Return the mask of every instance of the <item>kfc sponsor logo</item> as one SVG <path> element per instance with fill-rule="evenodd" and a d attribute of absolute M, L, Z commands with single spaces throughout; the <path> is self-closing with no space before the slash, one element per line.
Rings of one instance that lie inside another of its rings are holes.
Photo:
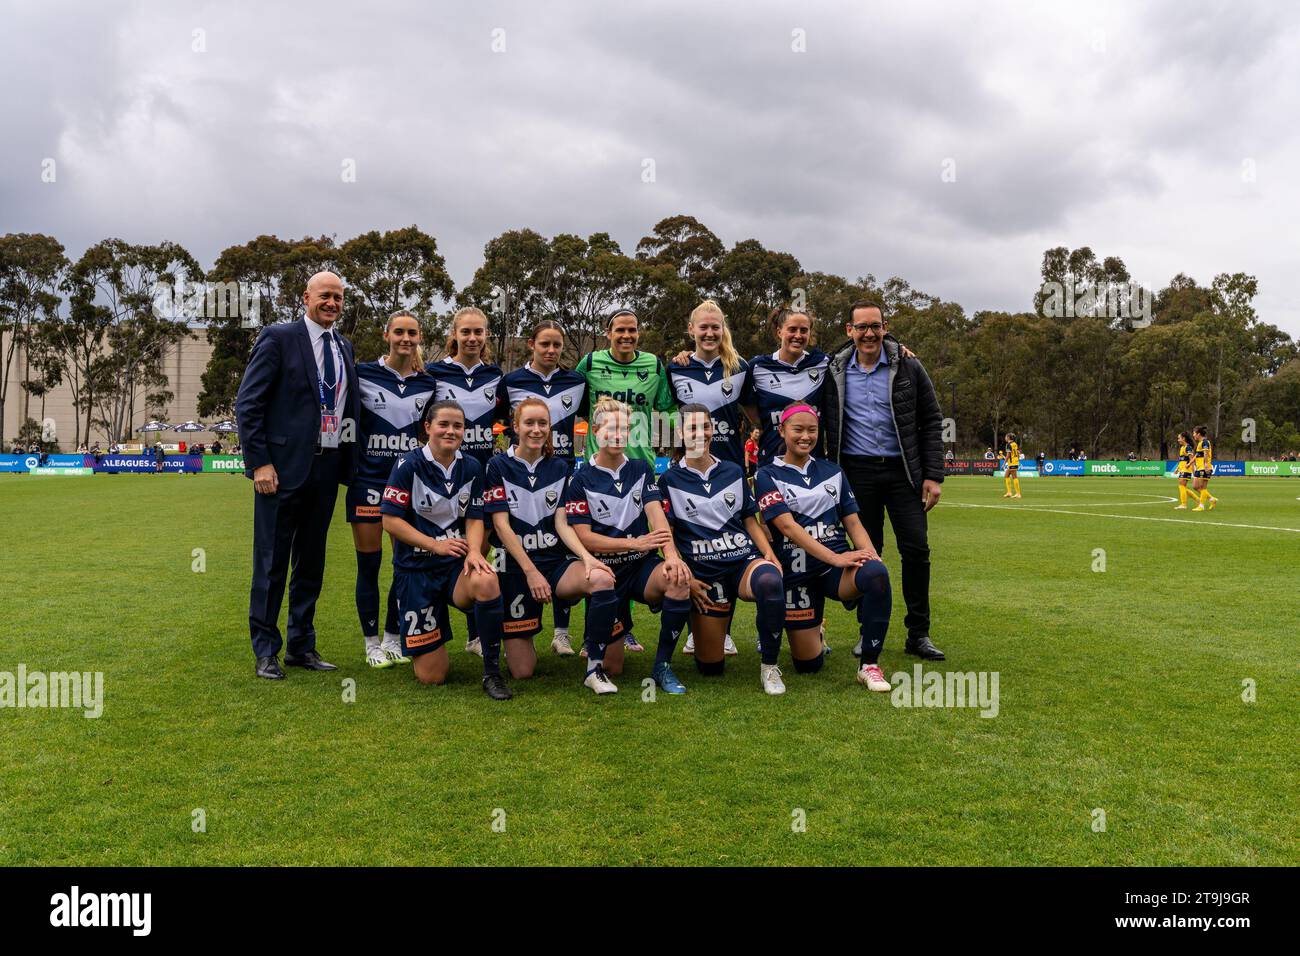
<path fill-rule="evenodd" d="M 569 501 L 566 505 L 566 515 L 585 515 L 589 514 L 588 504 L 586 500 Z"/>
<path fill-rule="evenodd" d="M 776 504 L 784 502 L 784 498 L 779 490 L 773 490 L 762 497 L 759 502 L 759 506 L 760 510 L 764 510 Z"/>
<path fill-rule="evenodd" d="M 403 507 L 409 506 L 410 498 L 410 493 L 399 488 L 388 486 L 384 489 L 383 500 L 386 502 L 390 502 Z"/>
<path fill-rule="evenodd" d="M 488 490 L 484 498 L 486 503 L 500 502 L 506 500 L 506 491 L 504 485 L 498 485 Z"/>

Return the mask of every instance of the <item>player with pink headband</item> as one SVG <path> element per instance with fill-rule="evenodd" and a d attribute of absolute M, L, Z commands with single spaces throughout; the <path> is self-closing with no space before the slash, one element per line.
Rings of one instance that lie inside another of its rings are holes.
<path fill-rule="evenodd" d="M 785 451 L 757 470 L 756 493 L 761 514 L 772 535 L 774 550 L 782 565 L 786 602 L 786 625 L 795 672 L 808 673 L 822 669 L 824 657 L 820 633 L 826 597 L 840 600 L 846 608 L 856 609 L 862 641 L 862 661 L 856 680 L 874 692 L 891 690 L 877 661 L 891 620 L 892 596 L 888 571 L 876 552 L 859 517 L 857 502 L 838 464 L 811 456 L 821 437 L 818 412 L 806 402 L 794 402 L 782 409 L 776 419 Z"/>

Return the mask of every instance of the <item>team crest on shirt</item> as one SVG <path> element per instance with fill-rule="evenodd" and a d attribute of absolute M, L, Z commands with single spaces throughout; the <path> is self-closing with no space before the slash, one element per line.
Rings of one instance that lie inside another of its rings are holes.
<path fill-rule="evenodd" d="M 734 493 L 730 492 L 726 492 L 723 496 L 725 502 L 729 509 L 734 509 L 736 502 L 736 497 Z"/>
<path fill-rule="evenodd" d="M 838 493 L 838 489 L 833 483 L 827 483 L 823 485 L 824 490 L 829 494 L 832 499 L 837 498 Z"/>
<path fill-rule="evenodd" d="M 649 372 L 644 372 L 638 371 L 636 374 L 641 381 L 647 381 L 649 377 Z"/>
<path fill-rule="evenodd" d="M 470 499 L 470 495 L 468 491 L 462 491 L 458 498 L 459 507 L 462 514 L 466 512 Z"/>
<path fill-rule="evenodd" d="M 415 397 L 414 404 L 415 410 L 422 412 L 427 403 L 427 396 Z M 400 388 L 405 389 L 404 385 Z"/>
<path fill-rule="evenodd" d="M 571 409 L 574 403 L 572 396 L 567 394 L 561 397 L 561 403 L 566 410 Z"/>
<path fill-rule="evenodd" d="M 808 369 L 808 376 L 811 382 L 815 384 L 819 382 L 821 377 L 821 370 L 817 369 Z"/>
<path fill-rule="evenodd" d="M 557 491 L 552 489 L 545 492 L 545 500 L 548 508 L 554 509 L 558 501 L 559 496 Z"/>
<path fill-rule="evenodd" d="M 724 380 L 720 386 L 721 391 L 724 396 L 731 396 L 734 391 L 734 387 L 730 381 L 731 380 Z"/>
<path fill-rule="evenodd" d="M 631 496 L 634 506 L 638 509 L 640 509 L 642 505 L 642 497 L 640 491 L 633 491 Z"/>

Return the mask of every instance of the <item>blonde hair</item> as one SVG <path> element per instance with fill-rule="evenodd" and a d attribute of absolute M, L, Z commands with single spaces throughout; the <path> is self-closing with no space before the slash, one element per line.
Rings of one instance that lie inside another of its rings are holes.
<path fill-rule="evenodd" d="M 547 434 L 542 451 L 543 456 L 552 456 L 554 452 L 550 415 L 550 408 L 544 400 L 536 396 L 530 396 L 521 400 L 515 407 L 511 417 L 517 445 L 519 439 L 520 425 L 522 410 L 527 405 L 538 405 L 545 411 L 548 428 Z"/>
<path fill-rule="evenodd" d="M 445 347 L 445 352 L 448 357 L 455 358 L 458 353 L 458 345 L 455 334 L 459 322 L 462 318 L 471 317 L 478 317 L 484 321 L 485 332 L 489 325 L 487 315 L 480 309 L 473 306 L 467 306 L 459 309 L 453 314 L 449 333 Z M 490 338 L 485 335 L 484 345 L 480 357 L 481 361 L 485 364 L 491 364 L 492 359 Z"/>
<path fill-rule="evenodd" d="M 628 405 L 610 396 L 604 396 L 597 401 L 591 412 L 590 426 L 594 430 L 599 430 L 603 418 L 609 414 L 620 413 L 630 419 L 630 409 Z"/>
<path fill-rule="evenodd" d="M 389 315 L 386 321 L 384 329 L 385 333 L 390 332 L 393 321 L 399 318 L 411 318 L 417 322 L 417 330 L 422 335 L 422 325 L 418 316 L 409 310 L 405 309 L 399 309 Z M 417 342 L 416 348 L 417 370 L 422 369 L 425 363 L 422 346 Z"/>
<path fill-rule="evenodd" d="M 706 299 L 693 309 L 689 316 L 688 328 L 693 325 L 697 319 L 705 315 L 716 315 L 720 321 L 722 329 L 719 347 L 719 351 L 725 373 L 730 376 L 739 368 L 740 357 L 734 346 L 730 330 L 725 315 L 718 304 L 713 299 Z"/>

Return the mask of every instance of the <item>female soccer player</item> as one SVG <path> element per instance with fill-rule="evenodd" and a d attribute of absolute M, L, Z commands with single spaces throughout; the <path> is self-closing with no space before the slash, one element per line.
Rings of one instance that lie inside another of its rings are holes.
<path fill-rule="evenodd" d="M 690 612 L 690 573 L 676 549 L 664 512 L 652 468 L 645 460 L 626 456 L 630 415 L 627 406 L 613 398 L 602 398 L 593 408 L 591 422 L 599 450 L 570 478 L 565 496 L 567 522 L 574 527 L 584 547 L 614 571 L 618 599 L 638 601 L 660 611 L 660 631 L 653 673 L 654 682 L 668 694 L 683 694 L 686 690 L 671 669 L 671 657 Z M 624 653 L 622 640 L 605 645 L 611 634 L 588 627 L 585 632 L 589 678 L 598 666 L 608 674 L 621 674 Z"/>
<path fill-rule="evenodd" d="M 768 323 L 780 347 L 770 355 L 758 355 L 750 361 L 750 373 L 741 402 L 760 427 L 759 468 L 769 463 L 785 450 L 778 428 L 782 409 L 794 402 L 802 402 L 820 411 L 829 363 L 828 355 L 811 345 L 813 335 L 811 314 L 805 310 L 779 308 L 772 313 Z"/>
<path fill-rule="evenodd" d="M 555 458 L 566 463 L 571 473 L 576 462 L 574 436 L 576 419 L 586 393 L 586 379 L 575 371 L 559 367 L 565 341 L 563 329 L 558 322 L 548 319 L 539 322 L 533 329 L 527 341 L 531 359 L 525 365 L 506 374 L 500 383 L 506 400 L 499 408 L 499 414 L 508 424 L 513 422 L 513 413 L 526 398 L 538 398 L 545 403 L 550 413 L 551 441 Z M 571 606 L 560 600 L 552 604 L 555 625 L 551 647 L 556 654 L 566 656 L 573 654 L 568 628 Z"/>
<path fill-rule="evenodd" d="M 742 415 L 741 398 L 748 380 L 749 365 L 736 352 L 725 316 L 714 300 L 705 300 L 690 313 L 687 330 L 694 340 L 696 349 L 682 363 L 674 362 L 667 367 L 673 391 L 679 404 L 701 404 L 708 410 L 712 423 L 712 444 L 709 450 L 714 458 L 743 466 L 745 459 L 744 439 L 747 425 Z"/>
<path fill-rule="evenodd" d="M 507 617 L 504 629 L 507 662 L 513 679 L 531 678 L 537 661 L 532 639 L 540 630 L 543 603 L 571 603 L 590 596 L 586 632 L 591 635 L 612 634 L 616 608 L 615 577 L 608 567 L 592 556 L 566 521 L 561 504 L 571 467 L 552 452 L 551 409 L 541 397 L 527 397 L 515 406 L 512 423 L 517 442 L 504 454 L 493 457 L 487 468 L 485 507 L 505 554 L 504 572 L 500 577 Z M 599 695 L 616 690 L 599 666 L 587 675 L 586 685 Z"/>
<path fill-rule="evenodd" d="M 454 313 L 443 360 L 429 362 L 425 369 L 436 381 L 435 397 L 436 401 L 454 401 L 464 410 L 466 418 L 462 454 L 475 459 L 484 468 L 495 452 L 493 426 L 497 413 L 499 389 L 502 377 L 501 369 L 491 362 L 487 316 L 477 307 L 464 307 Z M 476 654 L 482 653 L 474 618 L 467 615 L 467 650 Z"/>
<path fill-rule="evenodd" d="M 1021 498 L 1021 492 L 1018 474 L 1020 458 L 1020 450 L 1014 433 L 1008 432 L 1005 436 L 1005 468 L 1004 475 L 1006 487 L 1004 498 Z"/>
<path fill-rule="evenodd" d="M 1193 434 L 1195 445 L 1193 463 L 1194 472 L 1193 495 L 1199 501 L 1193 511 L 1203 511 L 1214 508 L 1218 499 L 1210 495 L 1207 484 L 1213 473 L 1213 453 L 1206 426 L 1194 427 Z"/>
<path fill-rule="evenodd" d="M 1193 441 L 1186 431 L 1180 431 L 1177 436 L 1178 456 L 1178 462 L 1175 473 L 1178 481 L 1179 491 L 1179 503 L 1174 510 L 1186 510 L 1189 490 L 1187 482 L 1193 478 Z"/>
<path fill-rule="evenodd" d="M 384 668 L 411 661 L 401 653 L 395 587 L 389 588 L 382 642 L 379 635 L 379 573 L 382 555 L 381 495 L 398 457 L 421 446 L 420 418 L 434 391 L 434 381 L 423 369 L 420 323 L 414 314 L 402 309 L 389 316 L 383 335 L 389 352 L 374 362 L 356 364 L 361 406 L 357 443 L 361 451 L 354 480 L 346 492 L 346 517 L 352 528 L 357 562 L 355 597 L 369 667 Z"/>
<path fill-rule="evenodd" d="M 757 630 L 761 655 L 760 682 L 768 695 L 784 694 L 785 688 L 777 662 L 785 619 L 785 598 L 780 568 L 767 538 L 758 523 L 755 501 L 739 463 L 716 458 L 710 450 L 714 440 L 712 410 L 702 403 L 686 403 L 679 408 L 679 418 L 686 455 L 663 474 L 658 482 L 677 548 L 691 572 L 695 610 L 690 619 L 696 665 L 702 675 L 720 675 L 724 669 L 724 643 L 737 598 L 757 604 Z"/>
<path fill-rule="evenodd" d="M 426 370 L 437 382 L 435 397 L 437 401 L 456 401 L 466 412 L 466 426 L 462 454 L 472 457 L 484 466 L 494 452 L 494 437 L 492 429 L 498 405 L 498 391 L 502 377 L 501 368 L 491 363 L 487 317 L 480 309 L 473 307 L 460 308 L 453 316 L 450 333 L 446 342 L 444 359 L 428 362 Z"/>
<path fill-rule="evenodd" d="M 856 607 L 861 638 L 861 663 L 856 680 L 874 692 L 891 690 L 877 662 L 887 633 L 892 607 L 892 595 L 887 569 L 875 551 L 859 517 L 857 503 L 838 465 L 811 456 L 819 441 L 819 415 L 806 403 L 793 403 L 780 412 L 779 428 L 785 452 L 757 471 L 756 492 L 762 517 L 773 534 L 775 548 L 784 572 L 786 623 L 796 672 L 820 671 L 823 661 L 819 632 L 826 597 L 837 598 L 849 609 Z M 857 548 L 851 551 L 845 533 Z"/>
<path fill-rule="evenodd" d="M 453 400 L 427 404 L 421 422 L 429 437 L 426 445 L 399 458 L 384 491 L 381 509 L 384 530 L 394 539 L 394 577 L 404 654 L 413 658 L 413 673 L 422 684 L 444 684 L 451 664 L 445 647 L 451 636 L 448 609 L 450 604 L 474 616 L 481 637 L 485 692 L 495 700 L 509 699 L 513 696 L 500 675 L 499 658 L 503 629 L 504 610 L 496 573 L 483 556 L 486 531 L 483 515 L 483 470 L 476 460 L 461 453 L 465 424 L 464 411 Z"/>

